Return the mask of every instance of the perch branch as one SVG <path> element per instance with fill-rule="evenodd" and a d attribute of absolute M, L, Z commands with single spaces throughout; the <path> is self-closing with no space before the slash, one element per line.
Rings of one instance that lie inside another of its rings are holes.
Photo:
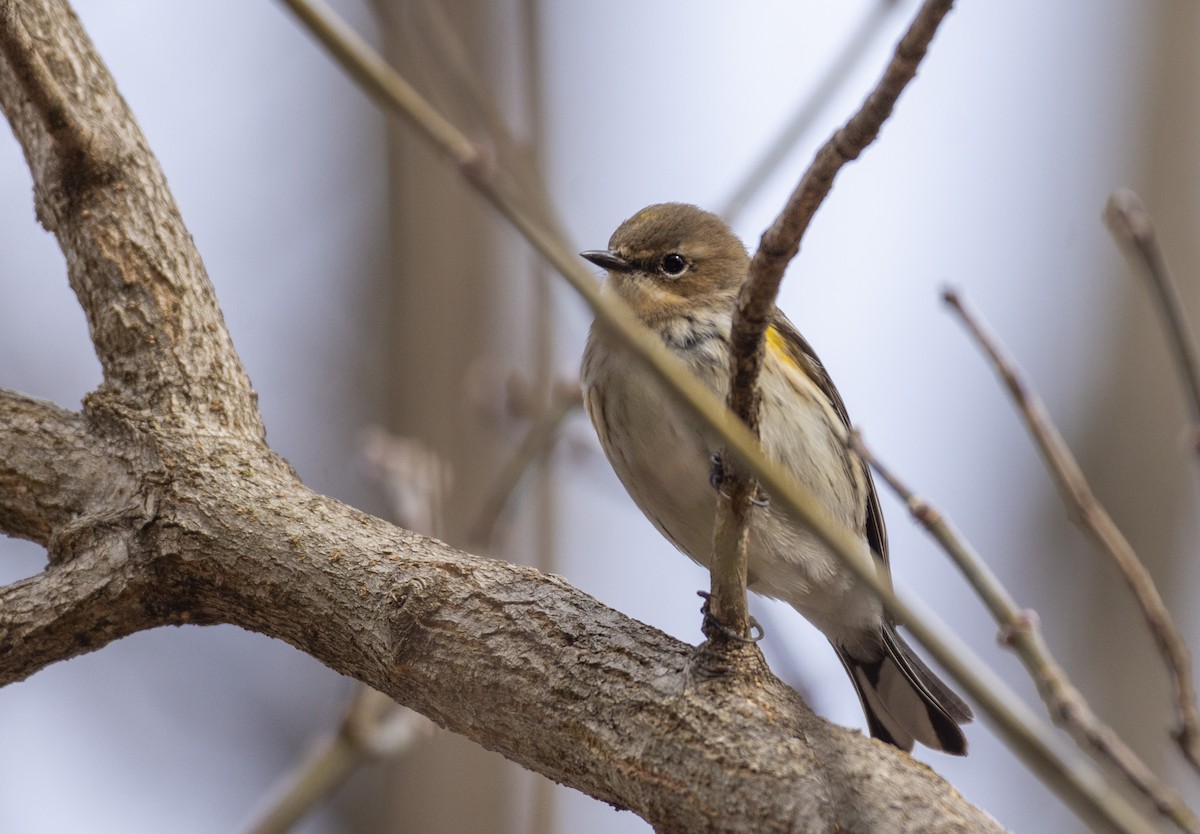
<path fill-rule="evenodd" d="M 226 622 L 282 639 L 343 673 L 351 674 L 513 760 L 639 813 L 663 831 L 728 830 L 778 819 L 780 829 L 996 830 L 996 826 L 907 756 L 819 721 L 761 664 L 719 675 L 697 663 L 690 647 L 621 616 L 552 576 L 463 554 L 305 490 L 292 468 L 266 448 L 254 403 L 214 299 L 149 150 L 77 19 L 63 0 L 25 0 L 18 9 L 58 84 L 101 133 L 125 137 L 123 169 L 111 188 L 90 189 L 79 206 L 47 204 L 106 374 L 103 386 L 84 400 L 86 425 L 103 452 L 115 455 L 142 489 L 153 493 L 141 502 L 107 494 L 102 472 L 79 473 L 95 479 L 93 524 L 74 529 L 44 573 L 3 590 L 1 684 L 19 680 L 43 667 L 153 624 Z M 0 101 L 30 162 L 37 193 L 58 189 L 47 135 L 5 59 L 0 61 Z"/>
<path fill-rule="evenodd" d="M 878 83 L 855 114 L 822 146 L 772 225 L 763 234 L 738 297 L 730 335 L 731 363 L 727 407 L 757 435 L 760 401 L 757 382 L 764 359 L 764 336 L 775 310 L 775 302 L 786 266 L 799 250 L 800 242 L 815 212 L 826 197 L 838 172 L 874 141 L 901 93 L 913 78 L 939 26 L 953 5 L 952 0 L 926 0 L 918 10 Z M 744 629 L 746 612 L 745 589 L 746 572 L 743 529 L 757 483 L 732 467 L 723 484 L 732 500 L 718 502 L 717 537 L 724 545 L 715 551 L 713 573 L 714 613 L 730 627 Z M 729 466 L 736 460 L 728 448 L 722 458 Z"/>
<path fill-rule="evenodd" d="M 1193 766 L 1197 765 L 1197 735 L 1200 724 L 1192 678 L 1192 663 L 1190 653 L 1149 572 L 1110 516 L 1097 499 L 1065 441 L 1054 425 L 1040 399 L 1022 376 L 1016 365 L 978 314 L 953 290 L 945 290 L 944 299 L 987 355 L 1009 392 L 1054 478 L 1059 492 L 1073 519 L 1103 552 L 1109 555 L 1133 594 L 1167 667 L 1180 724 L 1176 737 Z"/>

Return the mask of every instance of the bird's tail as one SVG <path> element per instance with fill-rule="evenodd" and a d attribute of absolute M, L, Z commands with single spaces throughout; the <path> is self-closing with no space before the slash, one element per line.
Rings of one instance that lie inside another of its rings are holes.
<path fill-rule="evenodd" d="M 967 743 L 959 725 L 972 720 L 973 715 L 968 705 L 944 684 L 897 634 L 894 627 L 888 623 L 881 632 L 882 654 L 873 660 L 865 661 L 834 645 L 858 692 L 872 736 L 906 751 L 911 751 L 915 741 L 952 755 L 966 755 Z"/>

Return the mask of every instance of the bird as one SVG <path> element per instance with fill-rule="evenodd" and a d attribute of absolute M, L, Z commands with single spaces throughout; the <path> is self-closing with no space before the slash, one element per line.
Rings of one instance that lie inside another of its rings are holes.
<path fill-rule="evenodd" d="M 908 752 L 916 742 L 952 755 L 966 755 L 968 744 L 960 726 L 972 720 L 972 711 L 907 645 L 877 598 L 800 519 L 765 496 L 750 511 L 747 542 L 748 590 L 788 603 L 826 636 L 843 664 L 858 695 L 871 736 Z M 721 441 L 601 322 L 592 323 L 579 371 L 584 404 L 608 460 L 630 497 L 662 535 L 697 563 L 710 568 L 716 507 L 713 479 L 719 477 Z M 645 207 L 619 225 L 603 250 L 582 251 L 581 257 L 608 271 L 601 291 L 619 297 L 686 367 L 723 401 L 729 388 L 729 344 L 734 305 L 751 263 L 744 244 L 722 218 L 689 203 L 663 203 Z M 870 470 L 846 445 L 850 423 L 843 400 L 813 349 L 784 314 L 775 309 L 765 334 L 765 355 L 760 377 L 760 441 L 764 452 L 816 496 L 830 515 L 856 533 L 864 558 L 876 554 L 884 577 L 890 582 L 886 528 Z"/>

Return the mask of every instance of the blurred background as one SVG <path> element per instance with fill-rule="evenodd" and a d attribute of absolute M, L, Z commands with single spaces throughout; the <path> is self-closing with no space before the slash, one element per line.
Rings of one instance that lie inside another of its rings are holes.
<path fill-rule="evenodd" d="M 878 143 L 842 173 L 790 269 L 779 303 L 819 352 L 874 451 L 953 518 L 1024 604 L 1038 612 L 1049 643 L 1092 703 L 1151 763 L 1199 798 L 1167 735 L 1174 719 L 1161 662 L 1119 579 L 1067 519 L 1051 482 L 993 374 L 938 300 L 942 286 L 956 285 L 985 313 L 1028 372 L 1105 503 L 1149 567 L 1191 644 L 1200 646 L 1197 481 L 1184 402 L 1153 306 L 1099 221 L 1108 193 L 1121 184 L 1137 189 L 1154 215 L 1192 320 L 1200 320 L 1200 6 L 1187 1 L 1013 0 L 1004 4 L 965 2 L 950 15 Z M 271 442 L 313 488 L 385 517 L 395 511 L 362 447 L 371 426 L 422 442 L 454 470 L 438 528 L 452 544 L 555 571 L 609 605 L 693 644 L 701 639 L 697 596 L 708 578 L 661 539 L 622 492 L 580 413 L 566 419 L 553 450 L 523 477 L 490 536 L 473 536 L 503 468 L 562 383 L 573 381 L 591 315 L 506 226 L 403 126 L 382 116 L 278 3 L 78 0 L 76 8 L 148 136 L 204 257 L 241 356 L 258 391 Z M 560 224 L 576 248 L 602 248 L 618 223 L 647 203 L 678 199 L 725 213 L 752 249 L 821 142 L 860 104 L 918 4 L 877 0 L 762 2 L 406 2 L 341 0 L 332 4 L 522 183 L 542 177 Z M 286 645 L 228 627 L 185 627 L 137 635 L 0 691 L 0 832 L 244 831 L 276 783 L 339 721 L 355 685 Z M 396 761 L 363 769 L 297 828 L 304 832 L 645 832 L 643 821 L 537 777 L 466 741 L 439 730 L 416 741 Z M 0 151 L 0 384 L 75 409 L 100 372 L 54 240 L 36 224 L 22 153 L 5 131 Z M 995 645 L 996 627 L 944 557 L 884 492 L 896 583 L 920 598 L 1031 702 L 1037 699 L 1018 662 Z M 969 728 L 970 757 L 923 756 L 968 798 L 1019 832 L 1071 832 L 1083 827 L 979 722 Z M 862 727 L 860 706 L 827 642 L 788 608 L 755 600 L 771 665 L 831 721 Z M 0 537 L 0 582 L 40 571 L 45 553 L 28 543 Z M 755 173 L 785 135 L 774 165 Z"/>

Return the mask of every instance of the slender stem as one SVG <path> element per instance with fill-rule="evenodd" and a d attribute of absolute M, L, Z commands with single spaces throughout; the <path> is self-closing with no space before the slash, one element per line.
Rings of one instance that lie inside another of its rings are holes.
<path fill-rule="evenodd" d="M 1068 762 L 1049 740 L 1052 733 L 995 674 L 941 625 L 936 625 L 898 597 L 876 573 L 873 564 L 859 563 L 857 536 L 830 518 L 815 497 L 764 456 L 755 437 L 615 298 L 601 294 L 595 280 L 517 198 L 497 186 L 475 162 L 480 158 L 469 141 L 439 115 L 431 118 L 428 103 L 412 106 L 413 90 L 323 4 L 312 0 L 284 0 L 370 94 L 401 115 L 456 163 L 467 179 L 583 297 L 600 323 L 607 327 L 698 417 L 711 426 L 715 435 L 757 476 L 776 504 L 797 515 L 825 545 L 843 559 L 854 576 L 878 595 L 885 610 L 908 629 L 987 714 L 1011 748 L 1084 819 L 1122 832 L 1155 832 L 1155 827 L 1123 798 L 1104 788 L 1103 777 L 1086 763 Z"/>
<path fill-rule="evenodd" d="M 957 314 L 989 359 L 1005 384 L 1054 478 L 1061 497 L 1077 524 L 1114 562 L 1134 596 L 1167 667 L 1180 723 L 1176 737 L 1189 761 L 1197 767 L 1197 736 L 1200 720 L 1192 678 L 1191 655 L 1148 570 L 1091 489 L 1079 465 L 1036 394 L 1022 376 L 1020 371 L 977 312 L 971 309 L 955 290 L 945 290 L 944 300 Z"/>
<path fill-rule="evenodd" d="M 434 725 L 418 713 L 397 704 L 388 696 L 364 684 L 357 684 L 353 698 L 337 730 L 319 743 L 307 757 L 272 789 L 262 808 L 245 828 L 246 834 L 287 834 L 319 804 L 327 800 L 356 771 L 369 762 L 398 757 L 424 736 L 431 732 Z"/>
<path fill-rule="evenodd" d="M 730 385 L 726 402 L 730 410 L 758 436 L 760 396 L 757 380 L 764 362 L 764 336 L 772 317 L 784 269 L 796 253 L 813 214 L 829 192 L 836 174 L 874 141 L 903 89 L 912 79 L 940 23 L 952 6 L 952 0 L 925 0 L 898 46 L 879 82 L 856 113 L 821 148 L 772 226 L 764 234 L 739 295 L 730 336 Z M 734 458 L 727 448 L 722 456 L 727 468 L 723 485 L 729 500 L 718 501 L 712 569 L 712 611 L 725 626 L 743 635 L 747 631 L 749 617 L 746 599 L 746 537 L 742 531 L 750 512 L 750 500 L 759 487 L 752 477 L 733 466 Z"/>
<path fill-rule="evenodd" d="M 1200 362 L 1194 332 L 1188 322 L 1177 284 L 1168 267 L 1158 239 L 1153 220 L 1139 196 L 1131 190 L 1122 188 L 1113 192 L 1108 201 L 1103 216 L 1110 231 L 1134 268 L 1143 275 L 1155 297 L 1192 412 L 1193 428 L 1193 446 L 1200 453 Z M 1195 746 L 1200 743 L 1193 732 L 1192 739 L 1193 751 L 1188 755 L 1193 764 L 1200 765 Z"/>
<path fill-rule="evenodd" d="M 576 387 L 575 396 L 569 397 L 559 390 L 552 390 L 552 401 L 533 422 L 522 441 L 496 476 L 471 527 L 467 541 L 486 548 L 490 547 L 498 521 L 512 498 L 524 474 L 537 462 L 545 457 L 553 447 L 559 435 L 559 431 L 565 421 L 582 404 Z"/>
<path fill-rule="evenodd" d="M 940 23 L 952 7 L 952 0 L 925 0 L 898 46 L 881 79 L 860 108 L 819 150 L 775 221 L 764 233 L 750 266 L 749 275 L 740 293 L 731 336 L 734 355 L 745 359 L 739 363 L 732 387 L 739 391 L 735 413 L 746 414 L 753 398 L 748 381 L 756 378 L 761 364 L 763 337 L 771 318 L 784 271 L 799 249 L 801 240 L 817 210 L 830 190 L 836 176 L 847 163 L 856 159 L 877 136 L 882 125 L 890 115 L 899 96 L 914 76 Z"/>
<path fill-rule="evenodd" d="M 711 623 L 705 621 L 705 635 L 711 640 L 726 634 L 726 630 L 743 638 L 749 637 L 751 630 L 751 619 L 747 601 L 749 516 L 752 511 L 751 498 L 757 490 L 758 481 L 751 475 L 741 476 L 732 467 L 732 457 L 726 449 L 723 455 L 724 476 L 721 483 L 721 491 L 717 500 L 713 539 L 713 566 L 710 572 L 711 590 L 708 610 L 721 628 L 710 628 Z"/>
<path fill-rule="evenodd" d="M 816 118 L 832 99 L 867 53 L 867 48 L 883 29 L 885 24 L 900 4 L 895 0 L 877 0 L 866 12 L 858 26 L 842 46 L 838 54 L 819 79 L 807 89 L 804 97 L 784 128 L 717 212 L 731 224 L 750 201 L 778 170 L 798 142 L 813 124 Z"/>
<path fill-rule="evenodd" d="M 1179 794 L 1150 769 L 1110 726 L 1101 721 L 1055 659 L 1043 638 L 1035 612 L 1020 609 L 1008 590 L 969 543 L 942 512 L 911 490 L 896 473 L 883 465 L 866 446 L 857 431 L 849 436 L 849 444 L 875 471 L 905 503 L 913 517 L 929 532 L 951 558 L 983 601 L 1001 628 L 1001 642 L 1014 649 L 1036 685 L 1052 720 L 1064 727 L 1096 758 L 1112 764 L 1138 792 L 1146 796 L 1161 814 L 1189 834 L 1200 832 L 1200 822 Z"/>

